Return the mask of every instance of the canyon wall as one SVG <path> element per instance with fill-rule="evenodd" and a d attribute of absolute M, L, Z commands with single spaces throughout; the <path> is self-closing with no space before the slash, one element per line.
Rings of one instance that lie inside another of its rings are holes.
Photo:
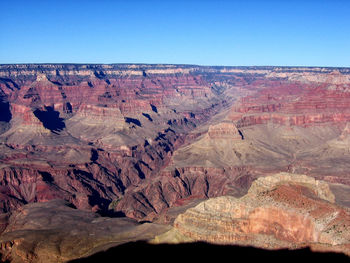
<path fill-rule="evenodd" d="M 346 127 L 350 117 L 349 104 L 350 71 L 346 68 L 232 67 L 205 67 L 193 65 L 174 65 L 114 64 L 110 65 L 56 64 L 30 64 L 26 65 L 0 65 L 0 177 L 1 211 L 8 212 L 28 203 L 43 202 L 53 199 L 64 199 L 80 209 L 86 209 L 106 214 L 120 213 L 141 220 L 151 220 L 188 197 L 206 198 L 229 194 L 240 196 L 247 192 L 251 183 L 257 178 L 270 172 L 287 171 L 301 172 L 332 182 L 350 183 L 347 177 L 347 144 Z M 336 158 L 343 164 L 335 168 L 330 165 Z M 320 167 L 315 164 L 316 159 L 322 160 Z"/>

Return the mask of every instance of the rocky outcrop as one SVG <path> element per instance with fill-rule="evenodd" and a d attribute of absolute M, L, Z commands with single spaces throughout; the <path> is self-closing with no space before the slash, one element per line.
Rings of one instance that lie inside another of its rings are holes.
<path fill-rule="evenodd" d="M 223 122 L 218 124 L 209 126 L 208 133 L 207 131 L 207 136 L 211 139 L 222 139 L 243 140 L 244 138 L 243 134 L 242 134 L 232 122 Z"/>
<path fill-rule="evenodd" d="M 305 175 L 286 173 L 281 173 L 271 176 L 261 177 L 254 181 L 248 191 L 248 195 L 256 196 L 260 193 L 266 191 L 270 191 L 280 185 L 285 185 L 294 184 L 299 185 L 305 187 L 313 192 L 317 197 L 327 201 L 331 203 L 335 203 L 335 196 L 331 191 L 327 183 Z"/>
<path fill-rule="evenodd" d="M 238 199 L 231 196 L 225 196 L 209 199 L 190 209 L 177 217 L 174 223 L 174 229 L 167 233 L 157 237 L 153 242 L 179 242 L 192 240 L 223 244 L 234 244 L 247 245 L 271 249 L 294 248 L 310 246 L 314 249 L 340 251 L 349 255 L 349 241 L 350 233 L 348 229 L 350 222 L 350 211 L 334 204 L 334 196 L 327 184 L 304 175 L 282 173 L 271 176 L 260 178 L 254 182 L 246 195 Z"/>

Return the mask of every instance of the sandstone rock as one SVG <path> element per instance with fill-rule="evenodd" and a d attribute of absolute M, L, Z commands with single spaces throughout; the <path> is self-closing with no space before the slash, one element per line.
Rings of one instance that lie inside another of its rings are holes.
<path fill-rule="evenodd" d="M 279 186 L 285 184 L 295 184 L 304 186 L 313 191 L 316 196 L 320 198 L 329 202 L 334 203 L 335 201 L 335 196 L 331 191 L 328 184 L 324 181 L 320 181 L 308 176 L 299 174 L 294 174 L 283 172 L 285 173 L 281 173 L 271 176 L 261 177 L 254 181 L 249 189 L 248 194 L 256 196 L 265 191 L 270 191 Z"/>
<path fill-rule="evenodd" d="M 227 123 L 223 122 L 218 124 L 209 126 L 209 129 L 207 134 L 210 139 L 218 139 L 222 138 L 225 139 L 240 140 L 244 139 L 243 135 L 242 134 L 233 123 Z"/>
<path fill-rule="evenodd" d="M 292 248 L 311 246 L 315 249 L 319 246 L 322 250 L 335 251 L 340 251 L 349 255 L 349 241 L 350 233 L 347 229 L 350 224 L 350 211 L 346 208 L 331 204 L 334 198 L 327 184 L 304 175 L 297 175 L 284 173 L 260 178 L 253 183 L 247 195 L 240 198 L 225 196 L 209 199 L 179 215 L 174 222 L 174 228 L 169 232 L 157 237 L 153 242 L 171 242 L 174 237 L 175 242 L 202 241 L 221 244 L 234 244 L 255 246 L 269 249 Z"/>

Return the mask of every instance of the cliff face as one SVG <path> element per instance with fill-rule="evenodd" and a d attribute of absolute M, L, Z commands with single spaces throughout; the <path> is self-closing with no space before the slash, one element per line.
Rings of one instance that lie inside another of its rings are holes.
<path fill-rule="evenodd" d="M 289 248 L 295 248 L 309 246 L 316 250 L 341 251 L 349 255 L 349 234 L 348 227 L 350 223 L 350 211 L 334 204 L 334 196 L 327 184 L 304 175 L 282 173 L 271 176 L 260 178 L 254 182 L 246 195 L 240 198 L 235 198 L 231 196 L 223 196 L 207 200 L 179 215 L 176 219 L 172 230 L 155 238 L 154 242 L 163 242 L 204 241 L 214 243 L 248 245 L 272 249 Z"/>
<path fill-rule="evenodd" d="M 31 202 L 41 202 L 58 198 L 67 200 L 79 208 L 108 213 L 112 209 L 134 218 L 151 220 L 171 207 L 189 197 L 205 198 L 228 194 L 239 196 L 245 193 L 254 179 L 269 172 L 288 171 L 303 172 L 329 181 L 349 184 L 349 179 L 345 175 L 348 168 L 347 155 L 346 124 L 349 120 L 349 69 L 345 68 L 211 67 L 203 67 L 191 65 L 77 65 L 44 64 L 40 65 L 0 65 L 0 167 L 1 211 L 7 212 Z M 343 164 L 335 168 L 330 165 L 336 158 Z M 316 159 L 323 160 L 319 166 L 315 164 Z"/>

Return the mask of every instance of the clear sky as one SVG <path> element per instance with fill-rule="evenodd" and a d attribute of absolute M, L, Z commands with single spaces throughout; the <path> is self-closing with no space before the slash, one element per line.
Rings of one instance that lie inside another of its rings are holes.
<path fill-rule="evenodd" d="M 243 0 L 239 1 L 219 0 L 165 0 L 159 1 L 153 0 L 56 0 L 0 0 L 0 63 L 155 63 L 244 66 L 249 65 L 312 66 L 350 66 L 350 0 Z"/>

